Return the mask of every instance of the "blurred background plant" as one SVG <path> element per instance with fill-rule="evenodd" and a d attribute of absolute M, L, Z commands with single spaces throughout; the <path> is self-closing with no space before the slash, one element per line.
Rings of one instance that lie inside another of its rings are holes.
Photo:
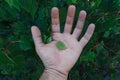
<path fill-rule="evenodd" d="M 78 16 L 80 10 L 86 10 L 88 14 L 83 31 L 84 33 L 86 29 L 88 24 L 92 22 L 96 24 L 96 29 L 94 34 L 92 38 L 88 44 L 85 48 L 76 64 L 72 70 L 71 70 L 69 75 L 71 80 L 120 80 L 120 48 L 120 0 L 0 0 L 0 80 L 38 80 L 38 79 L 42 73 L 44 67 L 41 61 L 37 55 L 35 51 L 33 42 L 30 29 L 32 25 L 36 25 L 41 29 L 43 41 L 47 43 L 51 41 L 51 28 L 50 30 L 51 22 L 50 15 L 52 6 L 53 7 L 58 7 L 60 12 L 61 28 L 61 32 L 63 31 L 64 27 L 65 19 L 67 13 L 67 9 L 69 5 L 74 4 L 77 8 L 74 25 L 76 23 Z"/>

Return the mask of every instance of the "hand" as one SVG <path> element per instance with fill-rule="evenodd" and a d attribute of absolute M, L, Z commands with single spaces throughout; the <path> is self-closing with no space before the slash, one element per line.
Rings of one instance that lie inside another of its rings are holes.
<path fill-rule="evenodd" d="M 79 37 L 82 31 L 83 26 L 85 21 L 86 16 L 86 12 L 85 11 L 81 11 L 79 14 L 78 21 L 75 29 L 73 33 L 71 35 L 71 31 L 73 23 L 75 11 L 75 6 L 71 5 L 68 9 L 67 19 L 66 20 L 65 28 L 63 33 L 60 33 L 60 27 L 59 16 L 59 12 L 57 8 L 55 7 L 53 8 L 51 12 L 52 22 L 52 36 L 53 40 L 49 44 L 45 44 L 43 43 L 41 38 L 41 34 L 38 28 L 34 26 L 32 28 L 32 34 L 34 41 L 37 53 L 41 59 L 45 67 L 45 69 L 51 69 L 59 72 L 63 74 L 67 75 L 70 70 L 74 65 L 79 57 L 83 49 L 90 39 L 94 31 L 95 26 L 94 24 L 90 24 L 85 34 L 81 39 L 82 40 L 78 41 L 78 37 Z M 59 50 L 56 46 L 57 41 L 62 41 L 67 47 L 67 49 L 63 50 Z"/>

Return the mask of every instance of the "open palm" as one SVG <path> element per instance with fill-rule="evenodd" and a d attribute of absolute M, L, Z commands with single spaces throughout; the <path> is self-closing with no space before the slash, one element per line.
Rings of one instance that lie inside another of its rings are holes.
<path fill-rule="evenodd" d="M 67 75 L 70 69 L 72 68 L 79 57 L 81 52 L 84 47 L 88 42 L 94 31 L 95 26 L 94 24 L 90 24 L 85 34 L 81 39 L 82 40 L 78 41 L 78 37 L 79 37 L 82 31 L 82 30 L 86 16 L 86 12 L 85 11 L 81 11 L 79 15 L 78 21 L 76 27 L 71 35 L 71 31 L 73 23 L 75 11 L 75 6 L 71 5 L 68 9 L 68 12 L 66 21 L 65 28 L 63 33 L 60 33 L 60 27 L 59 16 L 59 12 L 57 8 L 53 8 L 51 13 L 52 19 L 52 30 L 53 34 L 52 36 L 53 40 L 52 42 L 48 44 L 44 44 L 42 41 L 41 36 L 41 34 L 38 28 L 35 26 L 32 27 L 32 33 L 36 49 L 37 52 L 39 56 L 43 62 L 45 66 L 46 69 L 52 69 L 60 72 Z M 67 48 L 63 50 L 61 50 L 56 47 L 56 43 L 59 41 L 62 41 L 66 46 Z"/>

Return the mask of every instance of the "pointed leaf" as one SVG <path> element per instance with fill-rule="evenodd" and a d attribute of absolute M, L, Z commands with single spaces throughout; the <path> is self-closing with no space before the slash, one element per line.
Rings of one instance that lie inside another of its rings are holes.
<path fill-rule="evenodd" d="M 66 45 L 61 41 L 59 41 L 56 43 L 56 47 L 60 50 L 64 50 L 67 49 Z"/>

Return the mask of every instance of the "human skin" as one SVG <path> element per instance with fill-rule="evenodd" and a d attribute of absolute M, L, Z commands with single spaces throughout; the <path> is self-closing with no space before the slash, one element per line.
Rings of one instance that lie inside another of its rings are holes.
<path fill-rule="evenodd" d="M 71 31 L 72 27 L 74 19 L 74 18 L 76 7 L 74 5 L 70 5 L 68 9 L 67 17 L 65 25 L 64 31 L 62 34 L 60 31 L 59 11 L 57 7 L 52 8 L 51 12 L 52 24 L 52 39 L 53 39 L 51 43 L 46 44 L 42 42 L 41 33 L 39 29 L 35 26 L 31 26 L 33 27 L 31 29 L 33 38 L 35 45 L 36 51 L 38 55 L 41 59 L 45 67 L 44 71 L 42 75 L 39 80 L 67 80 L 68 74 L 71 69 L 74 65 L 78 59 L 83 49 L 90 39 L 94 31 L 95 27 L 96 26 L 92 23 L 89 25 L 87 30 L 83 37 L 79 40 L 78 39 L 80 35 L 82 32 L 82 28 L 83 28 L 86 16 L 86 12 L 84 10 L 80 11 L 78 18 L 78 20 L 75 28 L 72 34 Z M 61 41 L 66 45 L 67 49 L 63 50 L 58 49 L 56 46 L 56 43 L 59 41 Z"/>

